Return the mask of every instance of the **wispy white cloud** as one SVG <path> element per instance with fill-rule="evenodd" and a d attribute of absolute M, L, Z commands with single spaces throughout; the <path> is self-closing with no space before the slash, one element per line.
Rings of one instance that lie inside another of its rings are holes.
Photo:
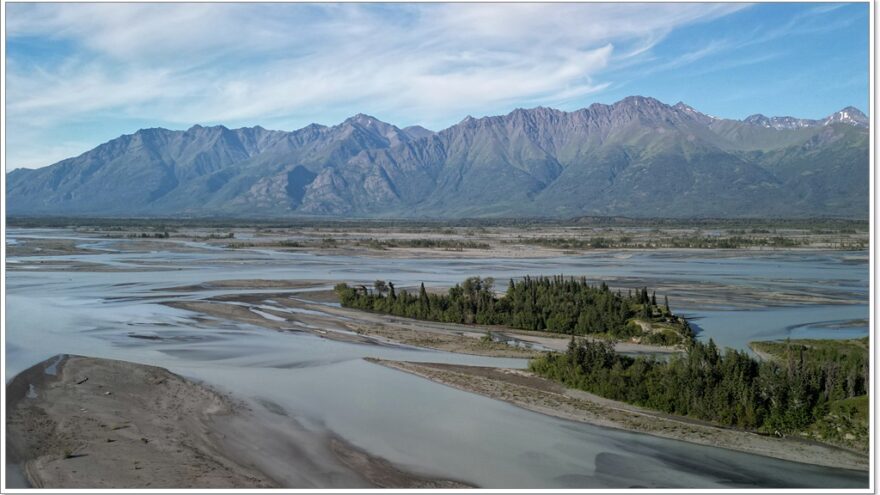
<path fill-rule="evenodd" d="M 677 27 L 719 17 L 745 7 L 741 4 L 649 4 L 645 5 L 575 4 L 90 4 L 8 4 L 7 31 L 8 40 L 42 40 L 41 48 L 58 50 L 56 58 L 11 50 L 7 72 L 7 119 L 20 130 L 10 138 L 10 163 L 14 167 L 28 155 L 26 137 L 101 118 L 131 118 L 186 125 L 194 123 L 284 122 L 303 124 L 312 121 L 330 123 L 341 115 L 364 111 L 435 127 L 468 113 L 491 112 L 510 105 L 557 104 L 604 89 L 612 82 L 601 78 L 604 70 L 646 53 Z"/>
<path fill-rule="evenodd" d="M 729 43 L 721 40 L 714 40 L 706 45 L 691 51 L 672 57 L 665 61 L 655 63 L 642 71 L 642 75 L 646 75 L 654 73 L 676 69 L 687 66 L 711 56 L 721 53 L 729 48 Z"/>

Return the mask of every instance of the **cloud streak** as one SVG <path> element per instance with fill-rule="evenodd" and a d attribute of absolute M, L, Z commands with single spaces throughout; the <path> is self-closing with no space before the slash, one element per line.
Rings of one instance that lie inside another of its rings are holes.
<path fill-rule="evenodd" d="M 185 126 L 195 123 L 274 123 L 293 126 L 315 121 L 329 123 L 360 110 L 403 123 L 441 127 L 463 115 L 538 104 L 556 105 L 605 89 L 610 83 L 602 74 L 614 65 L 645 53 L 680 26 L 711 20 L 745 7 L 741 4 L 658 4 L 638 5 L 583 4 L 94 4 L 8 4 L 7 35 L 11 47 L 7 72 L 7 119 L 17 129 L 10 137 L 12 167 L 47 164 L 15 161 L 36 154 L 22 150 L 42 133 L 99 119 L 133 119 Z M 40 40 L 40 50 L 57 51 L 52 58 L 28 51 L 28 41 Z"/>

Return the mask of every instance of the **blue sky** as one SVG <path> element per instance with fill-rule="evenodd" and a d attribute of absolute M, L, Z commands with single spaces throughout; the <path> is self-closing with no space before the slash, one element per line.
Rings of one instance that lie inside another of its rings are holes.
<path fill-rule="evenodd" d="M 439 131 L 467 116 L 504 114 L 517 107 L 549 106 L 570 111 L 596 102 L 610 103 L 633 94 L 652 96 L 670 104 L 682 101 L 706 113 L 725 118 L 743 118 L 754 113 L 819 118 L 851 104 L 868 113 L 869 4 L 793 3 L 765 4 L 277 4 L 37 4 L 7 3 L 7 132 L 6 169 L 42 167 L 143 127 L 184 129 L 196 124 L 296 129 L 314 122 L 331 125 L 359 112 L 402 126 L 417 124 Z"/>

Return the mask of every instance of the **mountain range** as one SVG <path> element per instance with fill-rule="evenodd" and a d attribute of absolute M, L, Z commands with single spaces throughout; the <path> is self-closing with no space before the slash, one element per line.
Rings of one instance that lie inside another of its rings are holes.
<path fill-rule="evenodd" d="M 647 217 L 790 217 L 827 216 L 867 218 L 869 207 L 869 118 L 851 106 L 820 120 L 754 115 L 742 120 L 716 118 L 682 103 L 668 105 L 650 97 L 632 96 L 610 105 L 597 104 L 570 113 L 549 108 L 517 109 L 506 115 L 466 119 L 437 133 L 418 126 L 400 128 L 361 113 L 331 127 L 315 124 L 290 132 L 263 129 L 192 126 L 189 130 L 145 129 L 116 138 L 80 155 L 41 169 L 16 169 L 6 175 L 7 211 L 9 215 L 290 217 L 295 216 L 466 218 L 485 217 L 573 217 L 587 215 Z"/>

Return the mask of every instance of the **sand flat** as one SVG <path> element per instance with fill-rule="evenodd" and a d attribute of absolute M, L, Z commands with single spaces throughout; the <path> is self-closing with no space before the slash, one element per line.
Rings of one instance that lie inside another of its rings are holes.
<path fill-rule="evenodd" d="M 374 488 L 461 488 L 474 486 L 462 481 L 430 477 L 409 471 L 359 449 L 337 435 L 316 433 L 302 427 L 291 417 L 280 423 L 265 420 L 248 406 L 206 386 L 185 379 L 162 368 L 121 361 L 62 354 L 32 367 L 16 376 L 7 387 L 7 440 L 8 463 L 22 472 L 29 486 L 37 488 L 276 488 L 282 486 L 308 488 L 332 486 Z M 275 407 L 270 413 L 286 417 L 284 410 Z M 323 454 L 313 458 L 308 453 L 317 451 Z"/>
<path fill-rule="evenodd" d="M 214 419 L 236 413 L 233 403 L 214 391 L 188 381 L 161 368 L 118 361 L 64 355 L 56 364 L 53 376 L 45 371 L 48 362 L 33 367 L 16 377 L 7 387 L 7 447 L 11 461 L 22 464 L 30 484 L 42 488 L 232 488 L 267 488 L 277 485 L 257 469 L 239 464 L 234 458 L 217 447 L 217 438 L 225 434 Z"/>

